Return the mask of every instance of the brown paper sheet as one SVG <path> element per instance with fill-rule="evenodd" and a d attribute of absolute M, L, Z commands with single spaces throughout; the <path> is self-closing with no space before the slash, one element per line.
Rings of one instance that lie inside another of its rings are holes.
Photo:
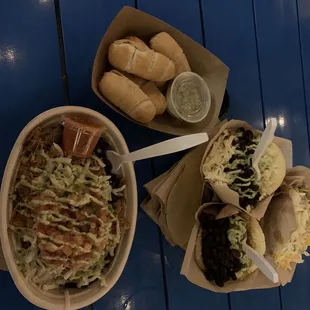
<path fill-rule="evenodd" d="M 182 135 L 201 132 L 205 131 L 209 133 L 218 122 L 218 118 L 226 86 L 229 70 L 220 60 L 206 49 L 186 35 L 168 24 L 150 15 L 130 7 L 125 6 L 118 14 L 111 23 L 100 44 L 94 61 L 92 75 L 92 89 L 100 99 L 113 109 L 128 119 L 135 122 L 123 112 L 108 101 L 101 93 L 98 87 L 98 83 L 102 77 L 104 72 L 110 70 L 110 66 L 107 58 L 109 46 L 117 39 L 121 39 L 129 35 L 134 35 L 144 39 L 147 43 L 152 36 L 160 32 L 164 31 L 168 33 L 177 41 L 184 51 L 185 54 L 193 71 L 200 75 L 206 82 L 209 87 L 211 95 L 211 108 L 207 117 L 201 122 L 194 124 L 187 124 L 169 115 L 167 112 L 162 115 L 156 117 L 148 124 L 140 124 L 153 129 L 164 132 L 177 135 Z"/>
<path fill-rule="evenodd" d="M 243 121 L 239 120 L 233 120 L 224 123 L 219 129 L 216 135 L 209 141 L 202 160 L 201 165 L 201 174 L 203 179 L 204 177 L 202 167 L 205 160 L 211 150 L 213 144 L 223 132 L 224 130 L 233 131 L 241 127 L 248 129 L 254 130 L 249 124 Z M 212 187 L 216 193 L 221 199 L 224 202 L 232 204 L 239 208 L 242 211 L 248 213 L 244 209 L 240 207 L 239 202 L 239 194 L 231 189 L 226 185 L 218 185 L 212 182 L 209 182 Z M 287 169 L 292 167 L 292 145 L 291 141 L 280 137 L 275 137 L 273 141 L 280 149 L 284 156 L 286 163 Z M 249 212 L 252 216 L 259 220 L 263 217 L 270 202 L 273 195 L 267 197 L 258 203 L 254 209 Z"/>
<path fill-rule="evenodd" d="M 168 171 L 144 186 L 151 195 L 142 202 L 141 206 L 154 222 L 158 224 L 167 241 L 172 245 L 178 245 L 185 249 L 193 226 L 195 222 L 195 214 L 199 206 L 203 188 L 203 184 L 199 170 L 200 164 L 206 144 L 197 147 L 183 157 L 183 159 Z"/>
<path fill-rule="evenodd" d="M 201 160 L 205 149 L 205 145 L 197 147 L 185 160 L 184 163 L 185 167 L 178 180 L 173 186 L 168 197 L 166 207 L 166 214 L 167 226 L 173 237 L 176 244 L 185 249 L 187 245 L 191 232 L 195 222 L 195 214 L 201 203 L 201 197 L 204 185 L 200 177 L 199 161 Z"/>
<path fill-rule="evenodd" d="M 197 220 L 192 231 L 189 242 L 187 247 L 186 252 L 181 270 L 181 274 L 185 276 L 191 282 L 203 288 L 216 292 L 227 293 L 235 291 L 239 291 L 255 289 L 269 288 L 279 286 L 279 283 L 273 283 L 261 273 L 258 269 L 252 273 L 247 276 L 242 280 L 230 281 L 226 283 L 222 288 L 215 285 L 207 280 L 198 266 L 195 259 L 195 249 L 197 237 L 199 229 L 199 223 Z M 196 218 L 198 219 L 198 214 L 203 210 L 212 209 L 210 213 L 214 214 L 214 203 L 210 203 L 204 205 L 200 207 L 196 214 Z M 221 212 L 221 217 L 225 217 L 230 216 L 233 206 L 229 206 L 228 208 L 224 208 Z"/>
<path fill-rule="evenodd" d="M 166 217 L 166 210 L 167 198 L 169 194 L 173 184 L 177 181 L 184 168 L 184 163 L 179 163 L 173 167 L 169 170 L 160 176 L 150 182 L 144 186 L 147 190 L 150 196 L 143 201 L 141 205 L 142 208 L 148 215 L 160 228 L 166 239 L 170 244 L 174 246 L 176 244 L 167 226 Z"/>

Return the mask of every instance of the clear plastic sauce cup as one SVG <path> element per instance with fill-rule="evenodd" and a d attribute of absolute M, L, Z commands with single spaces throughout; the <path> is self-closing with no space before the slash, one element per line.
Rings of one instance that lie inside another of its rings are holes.
<path fill-rule="evenodd" d="M 78 157 L 86 158 L 91 156 L 96 145 L 104 129 L 104 127 L 91 118 L 83 116 L 71 115 L 65 115 L 62 117 L 63 121 L 63 125 L 64 129 L 63 134 L 63 147 L 66 155 L 70 155 Z"/>
<path fill-rule="evenodd" d="M 211 103 L 211 98 L 209 89 L 205 81 L 197 74 L 193 72 L 184 72 L 177 76 L 172 83 L 169 88 L 166 95 L 167 105 L 168 112 L 173 116 L 188 123 L 196 123 L 202 121 L 207 115 L 210 109 Z"/>

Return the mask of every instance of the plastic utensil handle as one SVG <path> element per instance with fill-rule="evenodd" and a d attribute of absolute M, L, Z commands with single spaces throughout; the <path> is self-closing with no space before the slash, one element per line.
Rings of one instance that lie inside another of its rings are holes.
<path fill-rule="evenodd" d="M 277 272 L 276 271 L 265 258 L 258 253 L 251 247 L 245 243 L 243 243 L 243 249 L 245 252 L 257 266 L 268 279 L 275 283 L 279 282 L 279 277 Z"/>
<path fill-rule="evenodd" d="M 207 133 L 197 133 L 199 134 L 194 134 L 175 138 L 167 140 L 133 152 L 125 155 L 120 155 L 122 163 L 133 161 L 150 158 L 163 155 L 169 154 L 188 149 L 203 143 L 207 142 L 209 138 Z"/>
<path fill-rule="evenodd" d="M 266 149 L 272 141 L 274 137 L 274 134 L 277 127 L 277 121 L 275 118 L 271 118 L 266 127 L 259 142 L 254 154 L 253 153 L 252 161 L 254 166 L 259 160 L 265 151 Z"/>

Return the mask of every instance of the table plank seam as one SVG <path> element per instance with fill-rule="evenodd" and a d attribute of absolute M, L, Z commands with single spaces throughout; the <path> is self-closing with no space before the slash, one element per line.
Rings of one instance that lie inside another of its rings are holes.
<path fill-rule="evenodd" d="M 204 47 L 206 47 L 205 31 L 204 30 L 204 19 L 202 5 L 202 0 L 199 0 L 199 8 L 200 16 L 202 36 L 202 42 Z"/>
<path fill-rule="evenodd" d="M 279 295 L 280 309 L 283 310 L 282 294 L 282 292 L 281 287 L 279 287 L 279 291 L 278 289 L 279 293 Z"/>
<path fill-rule="evenodd" d="M 203 7 L 202 0 L 199 0 L 199 7 L 201 23 L 202 38 L 202 42 L 204 47 L 207 48 L 206 45 L 206 40 L 205 27 L 204 18 Z M 227 297 L 228 309 L 231 310 L 232 310 L 231 304 L 230 293 L 227 293 L 226 295 Z"/>
<path fill-rule="evenodd" d="M 165 260 L 164 252 L 163 247 L 163 239 L 162 241 L 163 236 L 159 227 L 157 225 L 158 234 L 158 238 L 159 244 L 160 254 L 162 269 L 162 277 L 164 292 L 165 302 L 166 310 L 169 310 L 169 301 L 168 286 L 166 273 Z M 155 178 L 155 172 L 156 174 L 155 165 L 154 159 L 151 159 L 151 167 L 153 178 Z"/>
<path fill-rule="evenodd" d="M 309 126 L 308 113 L 307 99 L 306 90 L 305 78 L 304 67 L 304 59 L 302 42 L 301 33 L 300 19 L 299 10 L 298 0 L 295 0 L 296 7 L 297 21 L 298 37 L 300 49 L 301 72 L 302 76 L 302 81 L 303 93 L 305 108 L 306 118 L 307 120 L 306 125 L 308 138 L 308 142 L 309 154 L 310 152 L 310 142 L 309 144 L 310 138 Z"/>
<path fill-rule="evenodd" d="M 54 0 L 54 6 L 56 22 L 58 38 L 59 52 L 61 66 L 62 82 L 63 82 L 64 96 L 65 105 L 71 105 L 69 90 L 68 77 L 67 73 L 66 60 L 64 47 L 63 32 L 62 27 L 61 16 L 59 0 Z"/>
<path fill-rule="evenodd" d="M 263 93 L 261 77 L 261 71 L 260 60 L 258 43 L 257 30 L 257 21 L 254 0 L 252 0 L 252 10 L 254 25 L 255 44 L 256 52 L 257 63 L 258 73 L 259 86 L 261 101 L 262 113 L 263 121 L 263 125 L 265 129 L 266 124 L 265 111 L 264 104 Z"/>
<path fill-rule="evenodd" d="M 257 20 L 255 6 L 255 0 L 252 0 L 253 19 L 254 23 L 255 44 L 257 59 L 258 72 L 258 76 L 260 92 L 261 101 L 262 111 L 263 123 L 264 129 L 266 126 L 266 121 L 264 104 L 263 91 L 262 87 L 261 72 L 260 58 L 259 51 L 258 43 L 257 28 Z M 282 310 L 282 300 L 281 289 L 279 286 L 278 291 L 279 297 L 280 309 Z"/>
<path fill-rule="evenodd" d="M 163 236 L 159 227 L 157 227 L 158 233 L 158 238 L 160 253 L 161 262 L 162 270 L 162 278 L 164 291 L 165 305 L 166 310 L 169 310 L 169 301 L 168 286 L 166 272 L 165 264 L 165 260 L 163 246 L 163 239 L 162 241 Z M 155 162 L 154 158 L 151 159 L 152 178 L 153 180 L 156 176 L 155 167 Z M 139 0 L 134 0 L 134 4 L 136 9 L 139 9 Z M 153 138 L 153 143 L 155 143 L 154 135 Z"/>
<path fill-rule="evenodd" d="M 160 229 L 158 226 L 158 232 L 160 248 L 161 255 L 162 273 L 164 289 L 164 293 L 165 299 L 166 310 L 168 310 L 170 309 L 169 304 L 169 296 L 167 279 L 166 272 L 165 258 L 163 248 L 163 237 Z"/>
<path fill-rule="evenodd" d="M 232 310 L 231 301 L 231 297 L 230 293 L 227 294 L 228 296 L 227 300 L 228 298 L 228 308 L 231 310 Z"/>

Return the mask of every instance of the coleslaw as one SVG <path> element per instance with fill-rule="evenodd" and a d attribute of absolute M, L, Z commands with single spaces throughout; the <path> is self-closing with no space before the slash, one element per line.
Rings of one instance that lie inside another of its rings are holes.
<path fill-rule="evenodd" d="M 26 140 L 21 157 L 15 185 L 12 193 L 13 213 L 9 228 L 15 253 L 15 258 L 19 269 L 26 279 L 45 291 L 66 285 L 80 287 L 88 285 L 98 279 L 101 285 L 105 285 L 105 275 L 113 258 L 124 231 L 127 227 L 123 197 L 123 187 L 119 179 L 115 181 L 116 176 L 109 173 L 103 157 L 104 150 L 100 149 L 88 159 L 81 159 L 66 157 L 60 144 L 61 138 L 61 126 L 57 124 L 52 126 L 35 128 Z"/>

